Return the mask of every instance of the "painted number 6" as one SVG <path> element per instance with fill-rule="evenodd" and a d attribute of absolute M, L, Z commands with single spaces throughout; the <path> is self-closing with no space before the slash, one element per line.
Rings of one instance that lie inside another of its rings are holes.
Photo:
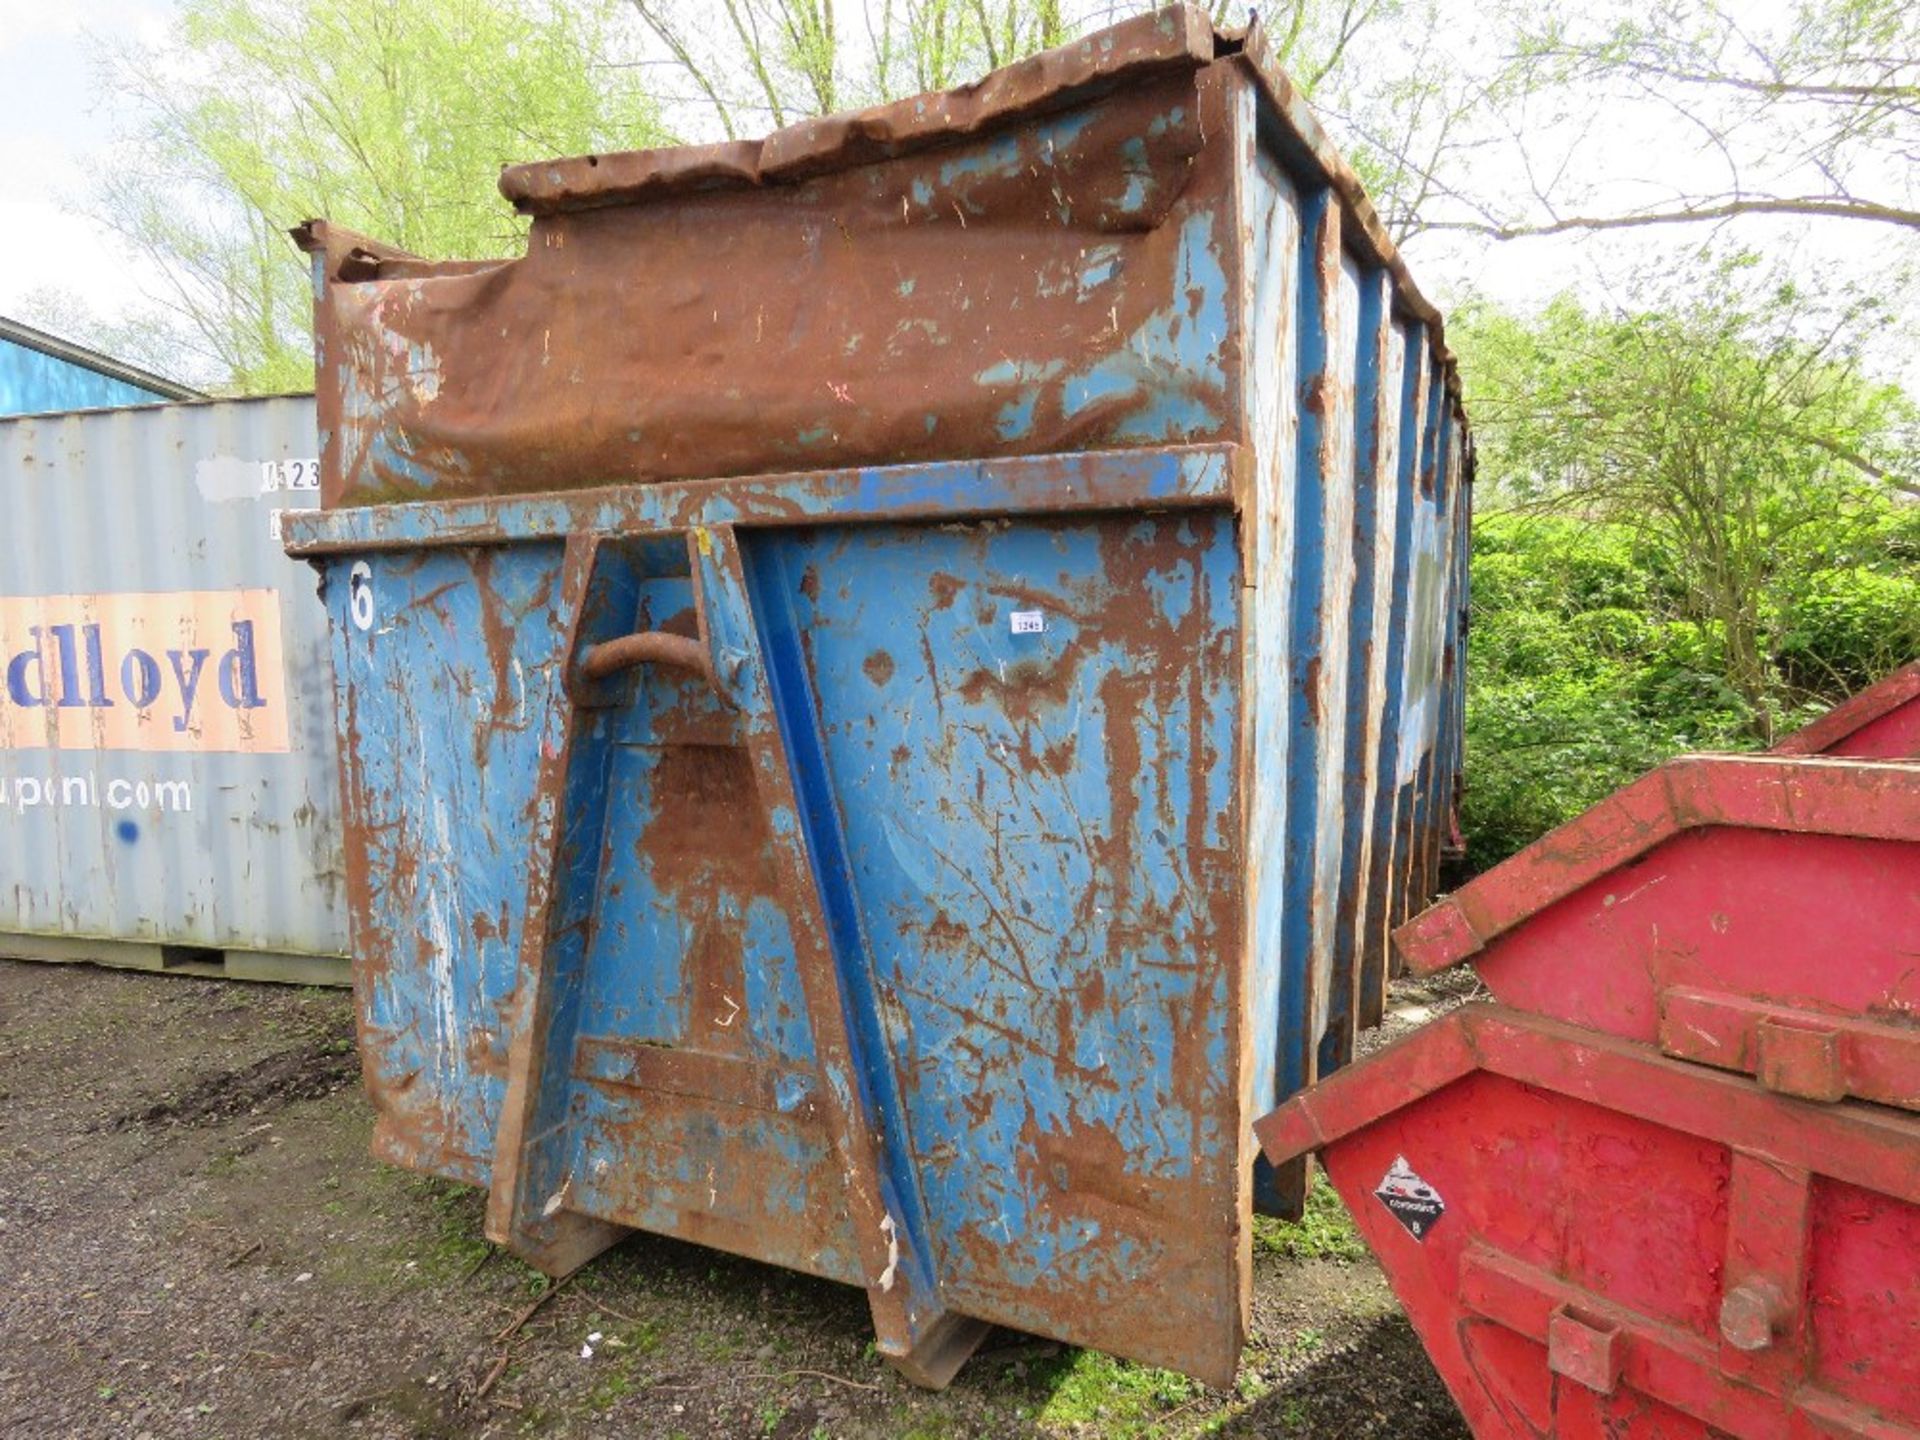
<path fill-rule="evenodd" d="M 375 608 L 372 574 L 369 564 L 364 561 L 357 561 L 352 566 L 349 575 L 349 612 L 354 625 L 361 631 L 368 631 L 373 624 Z"/>

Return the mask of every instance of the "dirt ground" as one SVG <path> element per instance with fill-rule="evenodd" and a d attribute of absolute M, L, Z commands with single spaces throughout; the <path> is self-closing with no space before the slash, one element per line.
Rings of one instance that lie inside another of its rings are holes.
<path fill-rule="evenodd" d="M 694 1437 L 1231 1436 L 1463 1440 L 1469 1434 L 1330 1191 L 1318 1191 L 1303 1224 L 1260 1228 L 1254 1333 L 1235 1392 L 1210 1392 L 1183 1378 L 1001 1331 L 941 1395 L 908 1388 L 872 1354 L 864 1297 L 857 1291 L 652 1237 L 636 1237 L 582 1271 L 502 1340 L 546 1282 L 482 1242 L 479 1193 L 379 1166 L 367 1155 L 371 1116 L 361 1096 L 346 994 L 0 961 L 0 1436 L 65 1437 Z M 1398 1009 L 1442 1007 L 1456 998 L 1444 990 L 1398 999 Z"/>

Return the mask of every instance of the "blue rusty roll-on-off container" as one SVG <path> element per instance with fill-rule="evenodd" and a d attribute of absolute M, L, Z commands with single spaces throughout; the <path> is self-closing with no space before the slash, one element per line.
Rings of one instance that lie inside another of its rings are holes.
<path fill-rule="evenodd" d="M 289 548 L 320 566 L 332 627 L 361 1038 L 383 1157 L 489 1187 L 488 1234 L 556 1275 L 637 1227 L 865 1287 L 883 1353 L 921 1384 L 943 1385 L 993 1322 L 1228 1382 L 1247 1326 L 1253 1210 L 1298 1204 L 1299 1172 L 1256 1173 L 1250 1120 L 1349 1056 L 1354 1029 L 1379 1014 L 1387 929 L 1430 891 L 1456 790 L 1470 449 L 1438 321 L 1258 32 L 1218 35 L 1194 9 L 1141 17 L 958 90 L 795 126 L 759 142 L 559 160 L 506 170 L 501 188 L 533 221 L 525 258 L 434 264 L 315 221 L 301 230 L 317 282 L 323 510 L 287 517 Z"/>

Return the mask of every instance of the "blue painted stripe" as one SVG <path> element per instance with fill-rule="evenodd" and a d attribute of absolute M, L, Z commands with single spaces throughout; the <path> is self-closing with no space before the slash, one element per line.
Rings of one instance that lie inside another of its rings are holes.
<path fill-rule="evenodd" d="M 1318 812 L 1318 778 L 1324 751 L 1311 700 L 1312 677 L 1322 657 L 1326 535 L 1323 490 L 1329 479 L 1322 472 L 1323 416 L 1304 401 L 1329 373 L 1329 296 L 1320 289 L 1316 239 L 1334 199 L 1324 188 L 1301 197 L 1296 315 L 1298 427 L 1292 542 L 1293 605 L 1290 623 L 1289 733 L 1281 934 L 1280 1053 L 1277 1059 L 1277 1099 L 1285 1099 L 1309 1081 L 1314 890 L 1322 817 Z"/>
<path fill-rule="evenodd" d="M 1447 590 L 1446 637 L 1441 668 L 1446 697 L 1436 749 L 1438 774 L 1434 810 L 1442 844 L 1447 836 L 1456 782 L 1461 772 L 1464 711 L 1464 652 L 1460 624 L 1466 568 L 1467 502 L 1462 461 L 1456 450 L 1462 444 L 1459 423 L 1449 407 L 1446 424 L 1443 469 L 1451 473 L 1445 480 L 1447 513 L 1445 522 L 1449 543 L 1449 570 Z"/>
<path fill-rule="evenodd" d="M 1365 903 L 1365 924 L 1370 935 L 1382 933 L 1393 915 L 1396 879 L 1402 860 L 1395 852 L 1398 813 L 1400 746 L 1402 730 L 1413 516 L 1424 415 L 1420 411 L 1421 377 L 1428 369 L 1426 326 L 1416 321 L 1407 324 L 1400 404 L 1397 491 L 1389 599 L 1388 648 L 1377 760 L 1378 779 L 1370 821 L 1376 854 Z M 1364 974 L 1360 993 L 1363 1013 L 1376 1013 L 1383 999 L 1384 967 L 1376 966 Z"/>
<path fill-rule="evenodd" d="M 1407 822 L 1401 837 L 1406 849 L 1407 862 L 1403 877 L 1398 917 L 1403 918 L 1422 906 L 1426 897 L 1420 892 L 1425 878 L 1420 868 L 1430 827 L 1434 758 L 1439 742 L 1437 714 L 1434 743 L 1422 756 L 1412 782 Z M 1441 517 L 1435 535 L 1444 535 L 1444 472 L 1442 452 L 1450 409 L 1449 398 L 1438 374 L 1430 385 L 1421 452 L 1421 486 Z"/>
<path fill-rule="evenodd" d="M 1093 509 L 1129 509 L 1230 503 L 1232 446 L 1218 445 L 819 472 L 735 481 L 700 481 L 586 490 L 508 499 L 473 499 L 288 512 L 285 518 L 288 552 L 299 555 L 473 543 L 582 532 L 613 536 L 683 530 L 694 525 L 776 526 L 808 518 L 854 519 L 919 512 L 946 518 Z"/>
<path fill-rule="evenodd" d="M 879 1181 L 883 1203 L 906 1229 L 900 1273 L 922 1307 L 938 1306 L 930 1232 L 914 1166 L 902 1099 L 891 1069 L 872 972 L 822 740 L 792 600 L 797 584 L 786 570 L 787 537 L 773 535 L 756 544 L 741 536 L 743 567 L 766 674 L 799 805 L 801 828 L 828 930 L 860 1113 L 847 1121 L 872 1125 L 879 1137 Z"/>

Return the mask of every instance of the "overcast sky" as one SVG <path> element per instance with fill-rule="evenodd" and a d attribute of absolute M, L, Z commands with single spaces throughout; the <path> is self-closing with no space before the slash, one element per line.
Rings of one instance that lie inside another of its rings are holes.
<path fill-rule="evenodd" d="M 0 0 L 0 177 L 0 314 L 16 315 L 26 298 L 43 287 L 59 287 L 79 294 L 98 313 L 110 315 L 138 301 L 138 280 L 127 255 L 94 222 L 74 214 L 64 202 L 84 197 L 92 168 L 103 161 L 111 138 L 111 123 L 83 32 L 159 39 L 173 10 L 172 0 Z"/>

